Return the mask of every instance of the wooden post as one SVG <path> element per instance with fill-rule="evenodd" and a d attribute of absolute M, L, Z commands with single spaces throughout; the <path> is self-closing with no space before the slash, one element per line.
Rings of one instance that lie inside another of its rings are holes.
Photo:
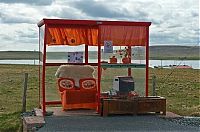
<path fill-rule="evenodd" d="M 24 76 L 24 82 L 23 93 L 22 104 L 23 102 L 22 108 L 22 112 L 26 112 L 26 95 L 27 87 L 28 77 L 28 73 L 25 73 Z"/>
<path fill-rule="evenodd" d="M 155 96 L 156 96 L 156 91 L 155 93 L 156 85 L 156 76 L 154 74 L 152 77 L 152 95 Z"/>
<path fill-rule="evenodd" d="M 34 57 L 33 61 L 34 66 L 35 64 L 35 49 L 33 52 L 33 59 Z"/>

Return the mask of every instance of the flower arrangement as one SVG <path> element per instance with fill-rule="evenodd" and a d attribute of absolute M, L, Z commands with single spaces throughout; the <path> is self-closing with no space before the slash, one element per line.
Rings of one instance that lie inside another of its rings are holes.
<path fill-rule="evenodd" d="M 120 55 L 122 59 L 123 55 L 125 57 L 129 57 L 130 56 L 129 53 L 129 49 L 126 47 L 123 49 L 116 50 L 116 53 Z"/>
<path fill-rule="evenodd" d="M 126 46 L 124 49 L 120 49 L 115 52 L 119 54 L 121 58 L 123 63 L 129 63 L 130 61 L 130 52 L 128 48 Z"/>

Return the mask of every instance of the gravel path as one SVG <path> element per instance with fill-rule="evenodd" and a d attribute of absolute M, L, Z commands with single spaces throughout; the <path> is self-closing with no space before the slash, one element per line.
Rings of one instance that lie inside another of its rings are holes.
<path fill-rule="evenodd" d="M 151 115 L 141 115 L 139 116 L 111 116 L 107 117 L 93 116 L 76 116 L 54 117 L 56 116 L 45 117 L 46 124 L 43 128 L 39 129 L 39 132 L 63 132 L 61 131 L 76 132 L 84 131 L 91 132 L 102 132 L 100 131 L 107 132 L 117 132 L 121 131 L 126 132 L 128 131 L 132 132 L 136 131 L 139 132 L 151 131 L 156 132 L 166 132 L 170 131 L 177 132 L 181 131 L 188 132 L 198 132 L 200 131 L 198 122 L 196 125 L 185 124 L 181 124 L 181 119 L 172 120 L 164 119 L 157 116 Z"/>

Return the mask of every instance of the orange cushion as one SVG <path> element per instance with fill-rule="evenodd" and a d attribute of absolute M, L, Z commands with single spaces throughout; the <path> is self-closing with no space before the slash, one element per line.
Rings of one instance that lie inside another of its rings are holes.
<path fill-rule="evenodd" d="M 81 88 L 86 89 L 94 89 L 95 88 L 96 90 L 96 80 L 93 78 L 83 78 L 85 79 L 80 79 L 80 82 L 79 80 Z"/>
<path fill-rule="evenodd" d="M 58 84 L 61 92 L 62 91 L 67 89 L 70 90 L 68 89 L 73 89 L 75 85 L 74 82 L 74 80 L 70 78 L 61 78 L 58 80 Z"/>

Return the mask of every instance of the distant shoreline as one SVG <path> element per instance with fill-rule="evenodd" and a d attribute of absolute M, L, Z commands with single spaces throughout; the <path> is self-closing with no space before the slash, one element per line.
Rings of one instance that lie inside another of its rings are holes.
<path fill-rule="evenodd" d="M 150 46 L 149 57 L 150 60 L 200 60 L 200 46 L 193 47 L 191 46 Z M 38 59 L 39 57 L 39 52 L 37 51 L 0 51 L 0 60 L 31 60 Z M 141 47 L 133 47 L 132 50 L 132 59 L 138 60 L 142 60 L 145 59 L 145 48 Z M 67 58 L 67 52 L 47 52 L 47 58 L 50 59 L 63 59 Z M 97 51 L 89 51 L 89 58 L 92 59 L 97 59 Z M 117 53 L 115 52 L 112 54 L 106 54 L 102 53 L 102 58 L 104 59 L 108 59 L 113 55 L 117 56 L 119 59 L 119 55 L 115 54 Z"/>
<path fill-rule="evenodd" d="M 188 58 L 182 59 L 174 57 L 175 58 L 171 57 L 157 58 L 156 57 L 154 58 L 150 57 L 149 60 L 200 60 L 199 56 L 197 59 L 197 57 L 195 58 Z M 36 60 L 36 61 L 40 59 L 36 58 L 0 58 L 0 60 Z M 48 59 L 51 60 L 56 60 L 54 59 Z M 96 58 L 91 58 L 94 59 L 98 59 Z M 145 59 L 140 59 L 143 60 Z M 62 58 L 61 60 L 63 60 Z M 132 60 L 134 60 L 133 58 Z M 138 60 L 140 60 L 139 58 Z"/>

